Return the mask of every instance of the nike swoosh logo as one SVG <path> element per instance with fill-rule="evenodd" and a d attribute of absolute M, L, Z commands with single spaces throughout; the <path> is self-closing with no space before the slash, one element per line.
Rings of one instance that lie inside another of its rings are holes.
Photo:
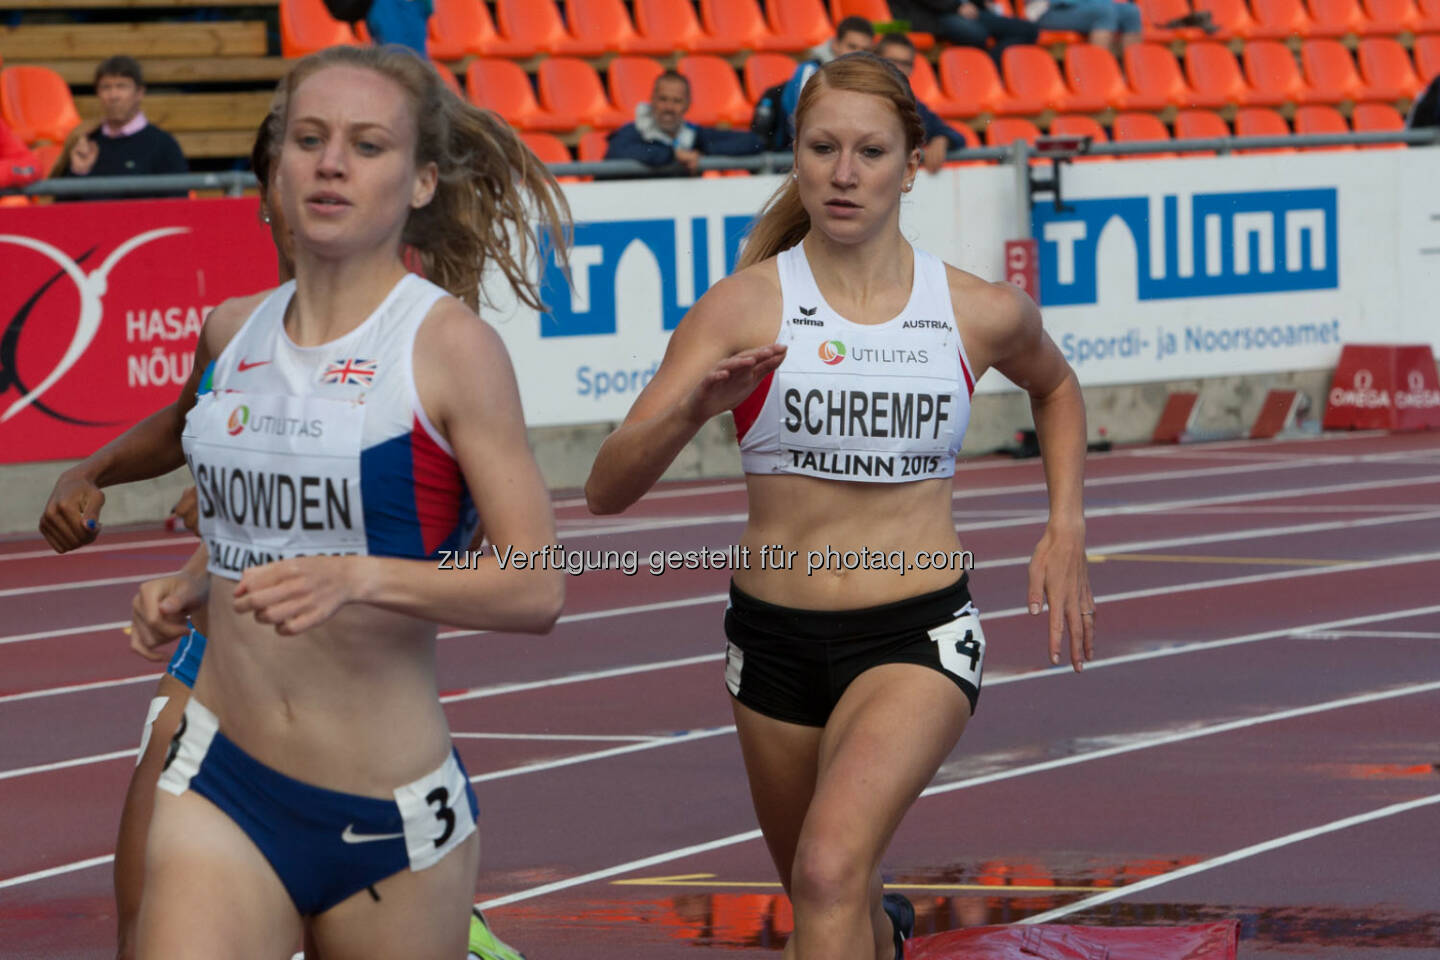
<path fill-rule="evenodd" d="M 272 361 L 268 360 L 255 362 L 247 362 L 242 358 L 237 367 L 237 372 L 245 372 L 250 369 L 270 363 Z"/>
<path fill-rule="evenodd" d="M 341 840 L 348 844 L 357 844 L 391 839 L 404 838 L 404 833 L 376 834 L 357 834 L 353 832 L 353 824 L 348 824 L 342 834 Z"/>

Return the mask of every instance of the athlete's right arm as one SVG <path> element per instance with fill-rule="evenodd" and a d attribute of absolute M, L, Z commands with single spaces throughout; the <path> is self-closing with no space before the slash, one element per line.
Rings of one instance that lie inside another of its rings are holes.
<path fill-rule="evenodd" d="M 208 550 L 202 543 L 176 574 L 143 582 L 132 602 L 132 621 L 130 635 L 130 645 L 133 651 L 150 660 L 161 660 L 169 656 L 157 649 L 183 636 L 188 632 L 187 614 L 203 605 L 208 595 L 210 580 L 207 572 Z"/>
<path fill-rule="evenodd" d="M 784 359 L 785 347 L 772 343 L 782 302 L 773 266 L 762 264 L 720 281 L 692 308 L 673 333 L 659 369 L 636 400 L 623 423 L 601 445 L 585 487 L 588 508 L 595 514 L 620 513 L 652 487 L 678 454 L 709 419 L 740 404 Z"/>
<path fill-rule="evenodd" d="M 63 553 L 94 541 L 100 532 L 99 515 L 105 499 L 101 487 L 158 477 L 184 464 L 180 439 L 187 411 L 194 405 L 200 379 L 212 359 L 217 356 L 257 304 L 256 296 L 228 300 L 217 306 L 206 319 L 196 351 L 194 364 L 177 401 L 136 423 L 133 427 L 60 475 L 42 514 L 38 529 L 56 552 Z"/>

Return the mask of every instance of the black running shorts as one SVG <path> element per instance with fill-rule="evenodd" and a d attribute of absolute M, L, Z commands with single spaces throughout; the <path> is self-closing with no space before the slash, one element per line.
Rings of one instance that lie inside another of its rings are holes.
<path fill-rule="evenodd" d="M 980 691 L 985 645 L 978 614 L 970 600 L 967 574 L 953 585 L 936 591 L 889 604 L 853 610 L 821 611 L 782 607 L 754 598 L 732 585 L 724 622 L 727 641 L 726 683 L 731 694 L 742 704 L 774 719 L 811 726 L 823 726 L 849 684 L 868 668 L 889 663 L 913 663 L 944 673 L 966 694 L 973 715 Z"/>

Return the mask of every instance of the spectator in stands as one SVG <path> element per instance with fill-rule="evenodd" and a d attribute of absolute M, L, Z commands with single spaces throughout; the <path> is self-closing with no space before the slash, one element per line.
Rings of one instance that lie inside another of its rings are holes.
<path fill-rule="evenodd" d="M 140 65 L 133 57 L 118 55 L 102 61 L 95 71 L 95 85 L 104 115 L 102 124 L 77 139 L 66 155 L 66 176 L 116 176 L 185 173 L 189 167 L 175 138 L 147 121 L 142 106 L 145 90 Z M 142 196 L 185 196 L 185 191 L 107 196 L 85 196 L 84 200 L 136 198 Z"/>
<path fill-rule="evenodd" d="M 1118 55 L 1123 47 L 1142 40 L 1142 22 L 1140 9 L 1136 3 L 1111 0 L 1029 0 L 1024 3 L 1024 15 L 1042 30 L 1075 31 L 1086 35 L 1091 43 L 1114 50 Z"/>
<path fill-rule="evenodd" d="M 916 106 L 924 127 L 926 139 L 922 149 L 923 163 L 926 170 L 932 173 L 940 170 L 949 151 L 966 148 L 967 144 L 961 134 L 939 117 L 926 105 L 917 99 Z M 877 55 L 895 65 L 908 79 L 913 73 L 917 52 L 913 42 L 908 36 L 902 33 L 883 34 L 875 49 Z"/>
<path fill-rule="evenodd" d="M 1423 92 L 1414 102 L 1407 120 L 1407 127 L 1411 129 L 1440 126 L 1440 73 L 1428 83 Z"/>
<path fill-rule="evenodd" d="M 992 9 L 980 0 L 891 0 L 890 7 L 893 17 L 909 22 L 911 30 L 933 34 L 948 43 L 984 48 L 993 37 L 992 53 L 998 62 L 1005 48 L 1018 44 L 1034 44 L 1040 29 L 1029 20 L 1005 15 Z"/>
<path fill-rule="evenodd" d="M 728 131 L 698 126 L 685 120 L 685 114 L 692 100 L 689 80 L 677 71 L 667 70 L 658 77 L 653 85 L 650 103 L 637 104 L 635 121 L 614 131 L 608 139 L 605 159 L 634 159 L 655 167 L 679 163 L 692 175 L 698 173 L 700 158 L 705 155 L 741 156 L 759 153 L 764 148 L 760 137 L 749 131 Z"/>
<path fill-rule="evenodd" d="M 423 57 L 427 57 L 427 23 L 433 11 L 433 0 L 373 0 L 365 19 L 366 26 L 375 42 L 381 44 L 392 43 L 408 47 Z"/>
<path fill-rule="evenodd" d="M 0 119 L 0 188 L 23 186 L 42 178 L 43 174 L 38 159 L 26 144 Z"/>
<path fill-rule="evenodd" d="M 781 95 L 781 108 L 786 121 L 785 148 L 793 138 L 793 117 L 800 93 L 809 77 L 822 65 L 847 54 L 871 49 L 876 34 L 873 25 L 866 17 L 848 16 L 838 23 L 835 35 L 829 42 L 813 48 L 810 52 L 810 58 L 800 64 L 784 88 Z"/>

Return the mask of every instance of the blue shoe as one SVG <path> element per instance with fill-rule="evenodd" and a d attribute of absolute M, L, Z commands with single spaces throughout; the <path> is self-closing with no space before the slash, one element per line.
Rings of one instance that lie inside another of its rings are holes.
<path fill-rule="evenodd" d="M 906 897 L 898 893 L 888 892 L 883 894 L 882 901 L 883 909 L 892 921 L 896 960 L 903 960 L 904 954 L 903 942 L 913 937 L 915 913 L 912 903 Z"/>
<path fill-rule="evenodd" d="M 524 955 L 499 939 L 489 928 L 481 911 L 473 907 L 468 944 L 468 960 L 525 960 Z"/>

